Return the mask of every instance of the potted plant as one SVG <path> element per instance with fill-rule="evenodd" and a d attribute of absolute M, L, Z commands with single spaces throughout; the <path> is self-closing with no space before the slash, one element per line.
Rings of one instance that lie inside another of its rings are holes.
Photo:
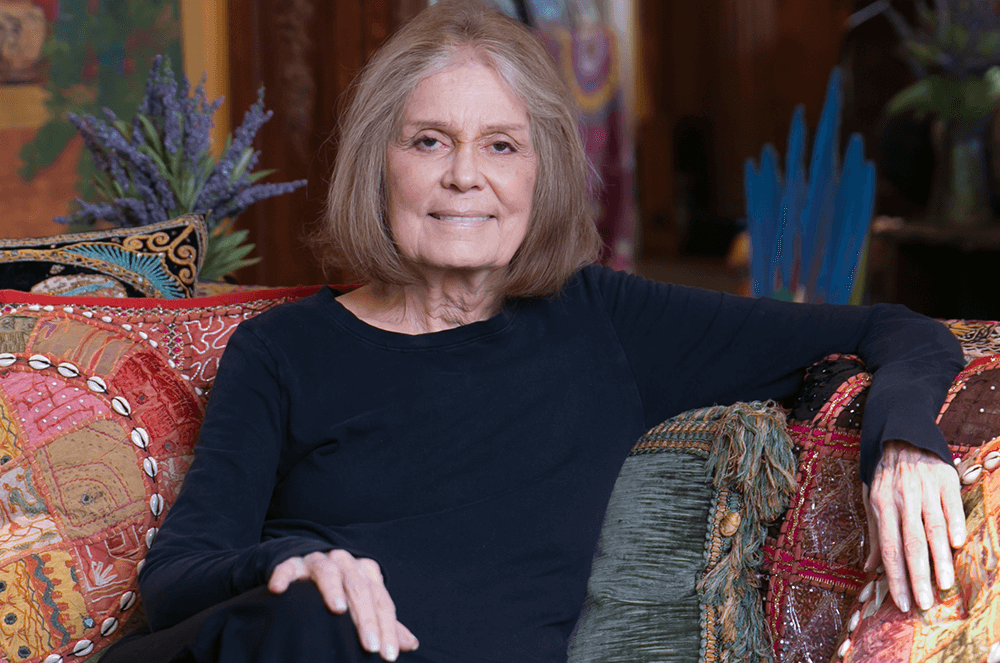
<path fill-rule="evenodd" d="M 273 115 L 263 107 L 263 87 L 240 126 L 227 139 L 218 162 L 210 152 L 211 119 L 223 100 L 207 101 L 203 84 L 199 84 L 191 96 L 187 78 L 183 75 L 179 86 L 167 57 L 157 56 L 149 75 L 144 98 L 130 123 L 118 118 L 110 109 L 104 108 L 106 120 L 69 113 L 69 118 L 82 136 L 98 170 L 93 180 L 100 199 L 92 203 L 77 199 L 79 211 L 56 221 L 88 226 L 100 218 L 117 226 L 142 226 L 190 213 L 202 215 L 209 229 L 209 244 L 200 274 L 201 280 L 217 280 L 237 269 L 256 263 L 260 258 L 246 258 L 255 245 L 246 242 L 247 230 L 232 230 L 233 220 L 254 202 L 291 191 L 306 184 L 306 179 L 283 183 L 260 183 L 272 170 L 252 172 L 261 154 L 251 146 L 258 129 Z"/>
<path fill-rule="evenodd" d="M 884 12 L 902 40 L 904 54 L 919 80 L 895 95 L 887 104 L 886 111 L 889 115 L 910 111 L 920 118 L 930 113 L 934 118 L 933 139 L 936 163 L 929 206 L 929 217 L 932 222 L 960 225 L 978 225 L 987 222 L 992 215 L 989 199 L 984 141 L 985 128 L 1000 99 L 1000 17 L 995 0 L 935 0 L 932 7 L 918 0 L 916 26 L 911 26 L 887 0 L 879 0 L 855 15 L 853 25 Z"/>

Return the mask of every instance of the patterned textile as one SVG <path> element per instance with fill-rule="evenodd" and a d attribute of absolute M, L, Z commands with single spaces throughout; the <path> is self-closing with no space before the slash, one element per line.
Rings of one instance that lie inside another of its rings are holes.
<path fill-rule="evenodd" d="M 527 0 L 526 7 L 531 23 L 554 58 L 563 78 L 568 84 L 581 111 L 580 119 L 586 153 L 599 178 L 591 182 L 591 199 L 598 228 L 604 242 L 601 262 L 619 270 L 630 271 L 633 267 L 636 211 L 634 204 L 634 147 L 628 130 L 621 73 L 621 56 L 613 27 L 601 21 L 601 12 L 593 0 L 580 0 L 568 4 L 560 0 Z"/>
<path fill-rule="evenodd" d="M 943 322 L 956 337 L 960 340 L 967 363 L 977 358 L 1000 353 L 1000 322 L 988 321 L 944 320 Z"/>
<path fill-rule="evenodd" d="M 680 414 L 649 431 L 638 441 L 624 465 L 612 493 L 590 579 L 584 611 L 569 648 L 569 663 L 620 661 L 631 663 L 754 660 L 769 647 L 759 600 L 760 547 L 765 524 L 786 508 L 795 464 L 790 441 L 784 431 L 784 414 L 773 404 L 740 404 L 729 407 L 712 407 Z"/>
<path fill-rule="evenodd" d="M 96 658 L 104 647 L 143 622 L 135 581 L 145 553 L 182 482 L 203 415 L 206 396 L 225 344 L 238 323 L 272 307 L 316 292 L 314 287 L 233 294 L 208 299 L 168 301 L 139 299 L 57 298 L 0 290 L 0 632 L 0 663 L 39 663 Z"/>
<path fill-rule="evenodd" d="M 845 615 L 849 615 L 836 650 L 836 657 L 848 662 L 863 661 L 913 663 L 986 663 L 1000 660 L 1000 500 L 1000 354 L 976 359 L 958 378 L 949 392 L 939 423 L 954 454 L 963 485 L 962 495 L 966 514 L 967 542 L 954 555 L 956 583 L 952 590 L 937 593 L 935 605 L 927 612 L 915 607 L 907 614 L 902 614 L 888 596 L 888 583 L 883 574 L 872 573 Z"/>
<path fill-rule="evenodd" d="M 860 448 L 860 402 L 871 379 L 858 360 L 849 356 L 833 356 L 810 369 L 801 397 L 789 417 L 789 431 L 798 452 L 797 490 L 779 528 L 764 544 L 769 576 L 765 609 L 777 660 L 785 663 L 827 661 L 843 623 L 842 616 L 863 584 L 864 545 L 867 531 L 857 467 Z"/>
<path fill-rule="evenodd" d="M 825 661 L 837 656 L 845 628 L 858 626 L 853 614 L 859 593 L 872 580 L 863 570 L 867 524 L 857 470 L 860 441 L 860 423 L 870 377 L 857 358 L 836 355 L 816 364 L 808 373 L 804 390 L 789 418 L 789 431 L 799 454 L 798 489 L 782 522 L 765 544 L 769 583 L 765 609 L 777 659 L 783 663 Z M 982 445 L 1000 434 L 1000 362 L 996 356 L 976 358 L 955 381 L 937 422 L 957 459 L 983 456 Z M 995 324 L 957 322 L 949 326 L 962 341 L 966 358 L 977 356 L 984 349 L 982 332 Z M 993 601 L 992 615 L 978 626 L 967 624 L 978 636 L 998 638 L 1000 602 Z M 959 643 L 966 630 L 955 611 L 948 613 L 951 642 Z M 958 658 L 925 660 L 985 663 L 986 657 L 977 658 L 967 650 Z M 992 553 L 980 547 L 987 569 L 989 556 L 1000 554 L 996 534 L 992 534 Z M 886 643 L 868 645 L 856 660 L 872 660 L 868 655 Z M 1000 515 L 999 509 L 986 518 L 995 533 Z M 915 658 L 878 658 L 873 660 L 925 661 L 914 653 Z M 886 587 L 882 584 L 876 602 L 881 605 Z M 900 622 L 910 620 L 894 610 Z M 971 534 L 968 547 L 976 545 Z M 941 630 L 934 637 L 943 638 Z"/>
<path fill-rule="evenodd" d="M 192 297 L 208 240 L 206 227 L 200 216 L 186 215 L 173 220 L 151 225 L 30 239 L 0 240 L 0 287 L 40 294 L 71 296 L 182 298 Z"/>

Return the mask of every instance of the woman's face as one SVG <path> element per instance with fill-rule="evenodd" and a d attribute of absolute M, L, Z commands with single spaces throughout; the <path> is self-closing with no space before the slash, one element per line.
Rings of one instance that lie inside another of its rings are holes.
<path fill-rule="evenodd" d="M 529 118 L 526 109 L 491 68 L 470 60 L 423 79 L 411 92 L 405 104 L 400 136 L 390 144 L 387 154 L 388 217 L 392 235 L 404 259 L 425 274 L 455 271 L 488 275 L 507 266 L 527 233 L 538 160 L 531 144 Z"/>

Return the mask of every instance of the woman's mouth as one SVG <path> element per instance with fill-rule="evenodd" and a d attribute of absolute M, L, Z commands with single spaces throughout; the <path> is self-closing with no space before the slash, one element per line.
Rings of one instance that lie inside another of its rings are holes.
<path fill-rule="evenodd" d="M 492 218 L 492 215 L 468 214 L 429 213 L 431 217 L 443 221 L 457 223 L 468 223 L 468 224 L 484 222 Z"/>

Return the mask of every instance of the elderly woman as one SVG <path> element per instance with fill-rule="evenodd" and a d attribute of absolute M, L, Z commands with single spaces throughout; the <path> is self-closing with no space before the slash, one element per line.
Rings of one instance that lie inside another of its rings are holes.
<path fill-rule="evenodd" d="M 956 343 L 942 326 L 897 307 L 862 308 L 797 305 L 664 285 L 593 266 L 599 241 L 586 211 L 586 164 L 570 97 L 541 44 L 522 26 L 477 4 L 447 0 L 427 10 L 390 40 L 364 70 L 345 120 L 323 236 L 324 257 L 360 275 L 368 284 L 344 294 L 328 289 L 245 322 L 233 335 L 219 370 L 193 465 L 140 575 L 142 597 L 154 633 L 114 649 L 106 661 L 300 661 L 559 662 L 579 614 L 602 517 L 617 474 L 632 444 L 646 429 L 684 410 L 709 404 L 790 396 L 800 384 L 803 368 L 834 351 L 858 353 L 874 372 L 863 430 L 862 478 L 871 486 L 873 514 L 893 596 L 901 609 L 932 602 L 930 564 L 942 589 L 953 584 L 950 549 L 965 537 L 957 477 L 933 418 L 961 361 Z"/>

